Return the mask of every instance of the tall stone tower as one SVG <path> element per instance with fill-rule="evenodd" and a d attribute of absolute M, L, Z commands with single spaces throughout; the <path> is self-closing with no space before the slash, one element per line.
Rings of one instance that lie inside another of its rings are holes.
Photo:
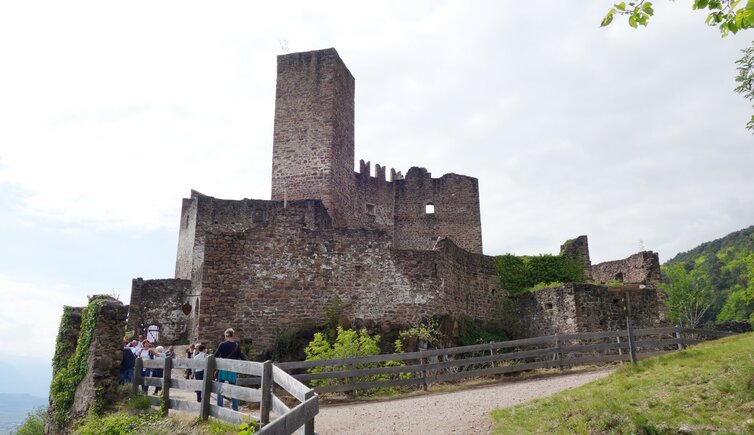
<path fill-rule="evenodd" d="M 355 189 L 354 170 L 354 110 L 355 80 L 335 50 L 331 49 L 282 55 L 277 57 L 277 78 L 272 169 L 272 200 L 322 199 L 336 226 L 347 226 L 353 218 Z"/>

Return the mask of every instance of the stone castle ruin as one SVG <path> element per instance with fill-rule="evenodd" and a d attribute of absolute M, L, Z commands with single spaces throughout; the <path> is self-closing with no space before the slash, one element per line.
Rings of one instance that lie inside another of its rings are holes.
<path fill-rule="evenodd" d="M 435 179 L 425 168 L 411 167 L 405 175 L 376 164 L 373 176 L 370 163 L 361 160 L 358 173 L 354 171 L 354 78 L 334 49 L 278 55 L 273 151 L 271 200 L 222 200 L 192 190 L 190 198 L 183 199 L 174 279 L 133 280 L 128 325 L 129 330 L 158 335 L 161 343 L 183 343 L 200 340 L 216 341 L 225 328 L 233 326 L 241 337 L 252 339 L 260 352 L 272 347 L 276 335 L 285 328 L 324 324 L 323 308 L 337 296 L 350 322 L 376 331 L 414 324 L 429 316 L 468 317 L 482 321 L 489 320 L 505 290 L 497 274 L 495 257 L 483 255 L 478 182 L 476 178 L 451 173 Z M 605 285 L 570 284 L 519 297 L 517 317 L 521 320 L 517 336 L 613 328 L 626 318 L 621 305 Z M 571 242 L 565 251 L 583 261 L 587 278 L 600 282 L 616 281 L 643 286 L 636 298 L 635 324 L 651 326 L 663 321 L 662 294 L 659 290 L 659 262 L 656 253 L 644 252 L 620 261 L 591 265 L 585 235 Z"/>

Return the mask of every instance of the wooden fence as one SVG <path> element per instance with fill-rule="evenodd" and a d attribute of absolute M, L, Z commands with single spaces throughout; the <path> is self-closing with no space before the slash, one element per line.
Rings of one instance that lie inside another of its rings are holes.
<path fill-rule="evenodd" d="M 687 345 L 694 344 L 707 339 L 731 335 L 727 332 L 668 327 L 649 329 L 632 329 L 586 333 L 564 334 L 451 348 L 330 360 L 306 361 L 275 363 L 276 369 L 290 371 L 295 379 L 313 386 L 316 393 L 354 391 L 414 385 L 426 389 L 430 384 L 476 377 L 519 372 L 537 369 L 556 368 L 561 369 L 579 365 L 598 364 L 619 361 L 630 361 L 682 349 Z"/>
<path fill-rule="evenodd" d="M 301 433 L 309 435 L 314 433 L 314 417 L 319 411 L 319 397 L 314 391 L 268 361 L 263 363 L 258 362 L 223 359 L 216 359 L 213 355 L 204 360 L 186 359 L 163 359 L 147 360 L 137 359 L 133 377 L 132 392 L 134 396 L 140 393 L 143 385 L 163 388 L 161 397 L 151 397 L 153 406 L 161 406 L 164 410 L 171 409 L 195 413 L 205 420 L 210 416 L 238 425 L 247 418 L 245 414 L 212 404 L 210 393 L 227 397 L 260 404 L 259 416 L 252 416 L 260 425 L 262 429 L 255 433 L 266 435 Z M 235 372 L 252 376 L 248 378 L 239 378 L 238 386 L 212 380 L 215 369 Z M 203 380 L 172 379 L 173 369 L 203 369 L 205 375 Z M 202 391 L 202 402 L 171 398 L 171 390 Z M 291 409 L 273 392 L 273 386 L 277 386 L 295 399 L 299 403 Z M 142 369 L 163 369 L 163 377 L 142 377 Z M 254 382 L 258 388 L 247 386 Z M 272 413 L 277 417 L 270 421 Z"/>

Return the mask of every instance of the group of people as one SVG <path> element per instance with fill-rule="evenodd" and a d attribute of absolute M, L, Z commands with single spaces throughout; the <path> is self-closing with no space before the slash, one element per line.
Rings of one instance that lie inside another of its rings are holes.
<path fill-rule="evenodd" d="M 137 339 L 129 341 L 124 340 L 122 359 L 118 383 L 123 384 L 132 382 L 136 359 L 150 360 L 155 359 L 174 358 L 176 357 L 173 345 L 166 349 L 162 346 L 153 347 L 153 344 L 142 336 Z M 163 369 L 156 368 L 150 369 L 144 368 L 141 374 L 144 377 L 157 377 L 161 378 L 163 375 Z M 154 395 L 157 395 L 162 387 L 155 387 Z M 142 389 L 144 393 L 148 393 L 148 386 L 144 385 Z"/>
<path fill-rule="evenodd" d="M 139 335 L 138 340 L 124 341 L 123 356 L 119 378 L 119 384 L 132 382 L 136 359 L 176 358 L 174 347 L 170 345 L 167 350 L 162 346 L 153 347 L 153 343 Z M 231 328 L 227 328 L 224 333 L 225 340 L 220 344 L 214 353 L 214 357 L 241 360 L 248 360 L 235 340 L 235 331 Z M 186 357 L 205 360 L 208 356 L 207 347 L 204 343 L 190 344 L 186 351 Z M 215 380 L 232 384 L 237 384 L 237 376 L 235 372 L 220 370 L 213 374 Z M 187 379 L 203 380 L 205 375 L 205 369 L 186 370 L 183 376 Z M 157 368 L 153 369 L 143 369 L 141 375 L 145 377 L 163 377 L 163 369 Z M 238 411 L 238 400 L 231 397 L 231 405 L 233 410 Z M 224 402 L 223 394 L 217 394 L 217 405 L 222 407 Z M 202 391 L 196 391 L 197 401 L 202 402 Z M 143 384 L 142 389 L 144 393 L 148 393 L 148 386 Z M 156 387 L 153 394 L 157 395 L 162 387 Z"/>

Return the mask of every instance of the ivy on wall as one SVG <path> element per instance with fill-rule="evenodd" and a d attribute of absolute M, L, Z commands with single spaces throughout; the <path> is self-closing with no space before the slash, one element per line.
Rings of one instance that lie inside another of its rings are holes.
<path fill-rule="evenodd" d="M 75 391 L 88 372 L 88 361 L 89 348 L 96 325 L 97 314 L 103 301 L 110 297 L 103 295 L 98 295 L 90 298 L 89 304 L 83 308 L 80 333 L 76 348 L 73 354 L 66 364 L 62 366 L 62 361 L 56 361 L 61 365 L 54 374 L 50 389 L 50 393 L 55 407 L 51 416 L 53 425 L 59 428 L 68 423 L 71 416 L 70 412 L 74 401 Z M 64 316 L 56 345 L 56 356 L 64 354 L 57 352 L 58 348 L 63 348 L 60 342 L 63 336 L 62 326 L 67 324 L 70 328 L 70 311 L 68 312 L 69 322 L 65 322 L 66 313 L 64 309 Z M 52 365 L 56 364 L 55 358 Z"/>
<path fill-rule="evenodd" d="M 562 255 L 517 256 L 510 254 L 497 256 L 496 261 L 497 272 L 503 286 L 512 296 L 534 289 L 538 284 L 560 282 L 564 283 L 571 282 L 583 282 L 585 278 L 584 266 L 581 260 L 573 256 Z"/>
<path fill-rule="evenodd" d="M 73 307 L 68 306 L 64 306 L 58 333 L 56 340 L 55 352 L 53 357 L 52 364 L 53 375 L 64 366 L 66 361 L 64 359 L 65 356 L 70 356 L 73 349 L 74 344 L 65 339 L 72 329 L 72 325 L 71 323 Z"/>

